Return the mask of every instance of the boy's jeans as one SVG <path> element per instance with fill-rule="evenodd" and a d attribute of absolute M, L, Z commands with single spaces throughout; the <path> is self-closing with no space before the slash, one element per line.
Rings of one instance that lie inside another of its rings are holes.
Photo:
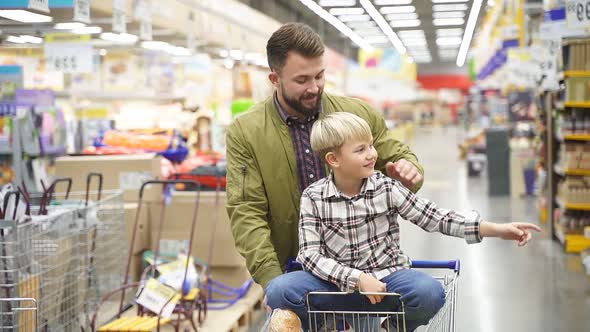
<path fill-rule="evenodd" d="M 445 301 L 445 294 L 441 283 L 424 273 L 417 270 L 405 269 L 391 274 L 380 280 L 387 285 L 387 291 L 399 293 L 405 305 L 407 331 L 413 331 L 419 326 L 427 324 L 443 305 Z M 336 286 L 314 276 L 310 272 L 297 271 L 284 274 L 272 280 L 268 285 L 266 291 L 267 305 L 274 309 L 278 308 L 291 310 L 297 314 L 301 320 L 305 331 L 309 328 L 306 300 L 308 292 L 317 291 L 339 291 Z M 311 305 L 314 310 L 362 311 L 397 311 L 398 305 L 392 301 L 383 301 L 379 304 L 373 306 L 366 296 L 356 293 L 345 296 L 326 296 L 310 298 Z M 368 322 L 361 322 L 364 327 Z M 393 331 L 396 331 L 395 326 L 392 325 Z M 400 326 L 400 331 L 404 330 Z"/>

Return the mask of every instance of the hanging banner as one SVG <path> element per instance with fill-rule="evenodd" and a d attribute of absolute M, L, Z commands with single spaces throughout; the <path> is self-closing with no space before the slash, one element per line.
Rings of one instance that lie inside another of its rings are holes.
<path fill-rule="evenodd" d="M 74 16 L 73 20 L 77 22 L 81 22 L 83 23 L 90 24 L 90 0 L 74 0 Z"/>
<path fill-rule="evenodd" d="M 0 9 L 21 9 L 25 8 L 34 10 L 42 12 L 49 13 L 49 5 L 48 0 L 2 0 L 0 3 Z"/>
<path fill-rule="evenodd" d="M 139 35 L 140 39 L 148 41 L 152 41 L 152 5 L 151 1 L 147 0 L 136 0 L 133 4 L 133 15 L 135 19 L 139 21 Z"/>
<path fill-rule="evenodd" d="M 29 0 L 28 9 L 31 9 L 47 13 L 49 13 L 49 9 L 48 0 Z"/>
<path fill-rule="evenodd" d="M 143 21 L 140 21 L 140 23 L 139 36 L 141 40 L 150 41 L 152 40 L 152 24 L 151 20 L 147 21 L 147 20 Z"/>
<path fill-rule="evenodd" d="M 127 33 L 126 26 L 126 0 L 113 0 L 113 7 L 112 28 L 113 32 L 120 33 Z"/>
<path fill-rule="evenodd" d="M 590 27 L 590 1 L 586 0 L 568 0 L 566 4 L 566 15 L 567 23 L 569 28 L 585 28 Z"/>

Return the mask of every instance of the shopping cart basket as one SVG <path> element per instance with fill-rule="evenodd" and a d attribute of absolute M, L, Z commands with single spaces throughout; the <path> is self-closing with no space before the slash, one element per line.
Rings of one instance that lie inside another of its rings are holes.
<path fill-rule="evenodd" d="M 350 294 L 346 292 L 310 292 L 307 296 L 307 306 L 309 323 L 311 332 L 329 332 L 345 330 L 346 325 L 354 328 L 354 332 L 370 332 L 391 331 L 406 332 L 405 317 L 405 308 L 398 293 L 360 293 L 364 295 L 376 295 L 383 296 L 384 300 L 400 304 L 394 306 L 391 311 L 372 311 L 360 307 L 358 311 L 348 310 L 315 310 L 310 305 L 310 300 L 323 296 L 342 297 Z M 440 261 L 420 261 L 416 260 L 411 263 L 411 268 L 432 269 L 449 269 L 454 272 L 433 277 L 441 282 L 445 290 L 446 300 L 444 305 L 425 328 L 425 331 L 430 332 L 438 331 L 455 332 L 455 315 L 458 290 L 458 280 L 460 269 L 460 260 Z M 396 329 L 392 330 L 388 321 L 395 322 Z"/>
<path fill-rule="evenodd" d="M 21 332 L 36 332 L 38 327 L 37 324 L 37 301 L 32 298 L 0 298 L 0 331 Z"/>

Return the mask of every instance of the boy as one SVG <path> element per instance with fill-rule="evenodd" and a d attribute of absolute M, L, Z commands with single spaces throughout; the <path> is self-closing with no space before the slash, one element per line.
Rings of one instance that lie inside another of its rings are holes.
<path fill-rule="evenodd" d="M 409 268 L 409 258 L 399 249 L 399 232 L 398 215 L 429 232 L 439 232 L 452 236 L 465 238 L 468 243 L 478 243 L 485 237 L 499 237 L 506 240 L 517 240 L 519 246 L 525 246 L 532 236 L 530 230 L 540 231 L 539 227 L 526 223 L 495 224 L 481 220 L 477 212 L 468 217 L 449 210 L 440 209 L 430 202 L 417 196 L 398 182 L 373 169 L 378 155 L 372 145 L 371 131 L 367 123 L 356 115 L 345 112 L 336 112 L 316 121 L 311 131 L 311 144 L 314 152 L 318 153 L 331 169 L 331 175 L 312 184 L 302 193 L 299 232 L 299 253 L 297 258 L 306 272 L 310 273 L 318 280 L 302 286 L 308 291 L 338 291 L 357 290 L 365 292 L 395 292 L 400 294 L 406 309 L 406 325 L 408 332 L 426 324 L 444 304 L 444 291 L 440 283 L 424 273 Z M 357 292 L 349 298 L 351 309 L 361 303 Z M 305 313 L 296 308 L 296 312 L 306 328 L 308 322 Z M 379 296 L 366 296 L 371 304 L 379 304 L 383 298 Z M 330 303 L 311 303 L 315 307 L 326 307 Z"/>

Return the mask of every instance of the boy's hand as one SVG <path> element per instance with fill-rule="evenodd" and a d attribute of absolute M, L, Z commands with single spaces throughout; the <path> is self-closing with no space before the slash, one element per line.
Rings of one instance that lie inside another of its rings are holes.
<path fill-rule="evenodd" d="M 388 162 L 385 167 L 386 173 L 388 176 L 401 182 L 404 186 L 408 188 L 412 188 L 418 183 L 422 180 L 422 176 L 416 166 L 410 162 L 404 159 L 402 159 L 394 163 L 392 162 Z"/>
<path fill-rule="evenodd" d="M 518 246 L 521 247 L 525 245 L 529 242 L 532 237 L 530 230 L 541 232 L 541 228 L 536 225 L 529 223 L 519 223 L 497 224 L 486 222 L 482 222 L 480 226 L 480 232 L 481 236 L 486 237 L 497 237 L 501 238 L 505 240 L 513 240 L 518 241 Z"/>
<path fill-rule="evenodd" d="M 386 284 L 380 281 L 368 274 L 362 273 L 359 279 L 359 288 L 361 292 L 378 293 L 386 292 Z M 372 304 L 376 304 L 381 302 L 384 296 L 374 295 L 366 295 Z"/>

